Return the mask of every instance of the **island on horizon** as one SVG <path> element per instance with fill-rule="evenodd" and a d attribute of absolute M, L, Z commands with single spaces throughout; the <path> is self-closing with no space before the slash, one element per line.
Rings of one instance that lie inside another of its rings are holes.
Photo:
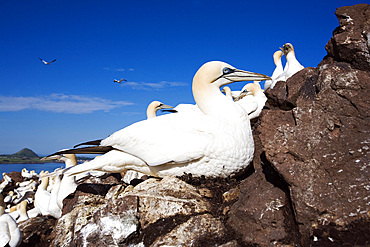
<path fill-rule="evenodd" d="M 52 160 L 44 161 L 40 160 L 45 156 L 40 156 L 35 153 L 35 152 L 28 148 L 25 148 L 13 154 L 1 154 L 0 157 L 0 164 L 32 164 L 53 163 L 63 163 L 63 162 L 56 160 Z M 90 160 L 93 158 L 85 157 L 78 157 L 78 160 L 83 161 Z"/>

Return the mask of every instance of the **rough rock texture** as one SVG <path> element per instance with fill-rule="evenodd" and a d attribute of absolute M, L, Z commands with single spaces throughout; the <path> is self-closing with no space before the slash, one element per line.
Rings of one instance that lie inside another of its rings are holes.
<path fill-rule="evenodd" d="M 263 231 L 268 239 L 257 238 L 263 233 L 257 232 L 250 233 L 237 228 L 238 221 L 243 221 L 237 216 L 242 207 L 234 205 L 236 221 L 231 216 L 229 223 L 242 233 L 246 240 L 251 239 L 250 243 L 265 245 L 269 243 L 312 245 L 333 244 L 333 246 L 344 245 L 367 245 L 370 240 L 364 233 L 365 229 L 369 230 L 370 187 L 369 180 L 369 159 L 368 154 L 370 138 L 369 133 L 370 128 L 369 109 L 370 68 L 368 39 L 363 36 L 369 29 L 368 22 L 370 18 L 369 5 L 359 5 L 339 8 L 336 13 L 341 24 L 334 32 L 334 36 L 327 45 L 328 54 L 323 62 L 316 68 L 306 68 L 284 82 L 278 82 L 275 88 L 266 92 L 269 100 L 262 114 L 260 123 L 255 132 L 255 137 L 261 141 L 262 149 L 255 150 L 261 159 L 261 165 L 265 172 L 266 180 L 282 190 L 287 197 L 286 203 L 278 203 L 283 210 L 289 204 L 294 214 L 280 212 L 285 218 L 285 223 L 293 215 L 295 228 L 284 226 L 281 221 L 276 226 L 280 231 L 271 224 Z M 283 201 L 281 195 L 272 193 L 264 180 L 254 183 L 255 189 L 245 186 L 247 195 L 252 197 L 254 190 L 261 189 L 262 198 L 254 201 L 262 200 L 252 209 L 245 209 L 246 220 L 254 219 L 257 228 L 263 226 L 263 221 L 255 218 L 267 209 L 271 202 Z M 286 240 L 283 229 L 288 229 L 286 234 L 292 237 L 293 229 L 297 229 L 296 238 Z M 249 178 L 242 182 L 248 184 L 253 181 Z M 343 16 L 348 20 L 343 22 Z M 243 206 L 248 205 L 248 200 Z M 257 175 L 260 169 L 256 169 Z"/>
<path fill-rule="evenodd" d="M 59 220 L 43 217 L 28 220 L 20 224 L 24 240 L 22 246 L 217 246 L 370 246 L 370 240 L 370 192 L 369 160 L 368 153 L 370 146 L 369 89 L 370 85 L 369 36 L 370 5 L 361 4 L 356 6 L 339 8 L 336 13 L 341 25 L 334 30 L 333 37 L 326 46 L 328 54 L 317 68 L 305 68 L 284 82 L 278 82 L 273 90 L 266 90 L 268 101 L 260 117 L 252 124 L 256 150 L 252 170 L 247 171 L 242 177 L 222 179 L 193 178 L 190 173 L 178 178 L 137 180 L 133 185 L 125 185 L 117 174 L 101 179 L 90 178 L 79 185 L 76 192 L 64 200 L 63 216 Z"/>

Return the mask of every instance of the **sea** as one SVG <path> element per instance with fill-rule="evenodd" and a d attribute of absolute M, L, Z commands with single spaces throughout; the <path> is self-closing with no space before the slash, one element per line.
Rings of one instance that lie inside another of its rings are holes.
<path fill-rule="evenodd" d="M 0 180 L 1 182 L 3 172 L 8 173 L 9 173 L 13 171 L 17 172 L 21 172 L 23 168 L 25 168 L 29 171 L 33 170 L 37 173 L 40 173 L 42 170 L 51 172 L 55 170 L 57 168 L 63 167 L 64 169 L 65 164 L 63 163 L 44 163 L 42 164 L 0 164 Z"/>

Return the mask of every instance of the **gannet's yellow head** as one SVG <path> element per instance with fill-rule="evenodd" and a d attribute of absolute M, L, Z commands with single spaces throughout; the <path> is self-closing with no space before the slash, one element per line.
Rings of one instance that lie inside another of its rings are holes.
<path fill-rule="evenodd" d="M 275 65 L 276 65 L 276 61 L 280 60 L 283 55 L 283 54 L 282 50 L 280 50 L 276 51 L 273 55 L 273 57 Z"/>
<path fill-rule="evenodd" d="M 156 113 L 158 110 L 165 109 L 171 109 L 174 107 L 167 105 L 166 105 L 159 101 L 154 101 L 150 103 L 147 108 L 147 118 L 152 118 L 156 117 Z"/>
<path fill-rule="evenodd" d="M 288 53 L 293 52 L 294 54 L 294 48 L 292 44 L 290 43 L 285 43 L 283 46 L 283 48 L 280 48 L 283 52 L 286 57 L 288 54 Z"/>
<path fill-rule="evenodd" d="M 194 88 L 194 82 L 201 82 L 207 84 L 213 84 L 219 87 L 229 84 L 233 82 L 242 81 L 259 81 L 272 79 L 265 75 L 252 72 L 245 71 L 237 69 L 234 67 L 224 62 L 218 61 L 212 61 L 206 63 L 202 66 L 199 69 L 196 73 L 193 80 L 193 90 Z"/>

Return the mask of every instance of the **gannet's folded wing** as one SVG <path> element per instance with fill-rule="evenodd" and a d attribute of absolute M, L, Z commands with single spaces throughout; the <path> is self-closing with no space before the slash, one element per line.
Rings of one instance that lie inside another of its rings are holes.
<path fill-rule="evenodd" d="M 204 121 L 208 117 L 199 116 L 191 118 L 189 117 L 183 117 L 177 114 L 169 114 L 151 119 L 138 122 L 114 133 L 100 143 L 104 146 L 111 146 L 116 149 L 121 150 L 137 157 L 143 160 L 150 166 L 156 166 L 172 162 L 179 163 L 186 163 L 203 157 L 207 151 L 207 148 L 213 139 L 213 133 L 205 126 L 211 121 Z"/>

